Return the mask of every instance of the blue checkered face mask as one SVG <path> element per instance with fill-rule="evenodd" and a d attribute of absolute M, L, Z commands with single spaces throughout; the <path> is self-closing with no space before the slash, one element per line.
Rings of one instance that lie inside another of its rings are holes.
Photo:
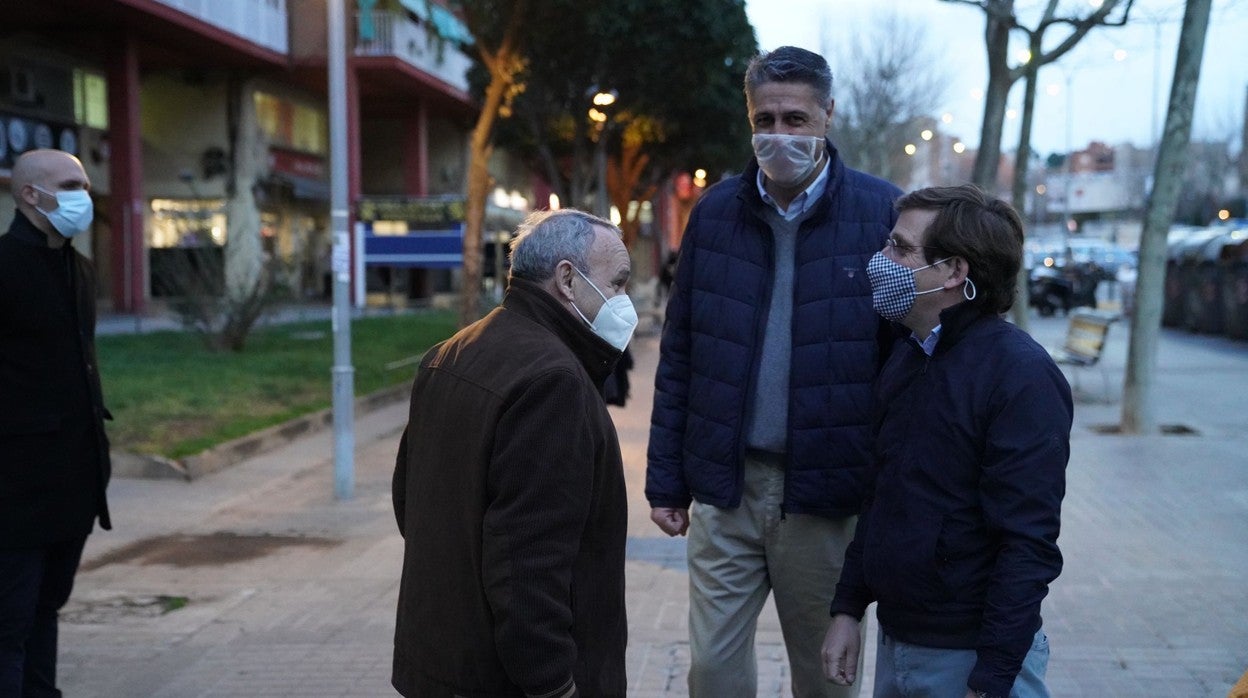
<path fill-rule="evenodd" d="M 867 267 L 867 275 L 872 288 L 872 300 L 875 311 L 884 318 L 899 323 L 908 315 L 914 304 L 917 296 L 943 291 L 943 286 L 923 291 L 916 291 L 915 272 L 948 262 L 948 257 L 919 268 L 912 269 L 892 260 L 881 251 L 873 256 Z"/>

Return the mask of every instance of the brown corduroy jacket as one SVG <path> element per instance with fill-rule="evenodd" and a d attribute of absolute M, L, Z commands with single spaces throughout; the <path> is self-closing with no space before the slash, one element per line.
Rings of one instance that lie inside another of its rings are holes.
<path fill-rule="evenodd" d="M 627 637 L 624 596 L 624 573 L 627 503 L 618 439 L 599 388 L 620 354 L 537 284 L 513 279 L 501 307 L 426 353 L 414 382 L 409 419 L 399 447 L 392 488 L 396 518 L 406 543 L 397 617 L 392 684 L 408 697 L 625 696 L 624 656 Z"/>

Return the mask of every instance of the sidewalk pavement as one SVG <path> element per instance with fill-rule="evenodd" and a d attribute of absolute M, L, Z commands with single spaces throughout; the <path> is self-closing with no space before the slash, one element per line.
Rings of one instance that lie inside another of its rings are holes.
<path fill-rule="evenodd" d="M 389 479 L 407 405 L 399 404 L 360 417 L 356 423 L 355 496 L 341 503 L 333 498 L 332 432 L 323 431 L 194 482 L 115 480 L 110 490 L 115 530 L 92 534 L 61 628 L 61 685 L 70 698 L 254 696 L 395 696 L 388 682 L 401 549 L 390 506 Z M 1155 385 L 1160 422 L 1189 427 L 1196 434 L 1134 437 L 1100 434 L 1093 427 L 1118 423 L 1120 405 L 1078 402 L 1061 541 L 1067 564 L 1045 603 L 1045 626 L 1053 645 L 1048 681 L 1054 696 L 1224 696 L 1248 664 L 1248 437 L 1244 428 L 1248 402 L 1248 344 L 1166 331 L 1161 342 Z M 635 340 L 634 394 L 626 409 L 612 408 L 624 452 L 630 502 L 627 590 L 630 625 L 628 664 L 631 697 L 683 696 L 688 656 L 684 539 L 669 539 L 650 523 L 643 494 L 644 462 L 657 338 Z M 787 696 L 788 669 L 773 609 L 761 618 L 758 637 L 760 696 Z M 1114 397 L 1120 395 L 1128 329 L 1121 322 L 1111 330 L 1105 363 Z M 1045 344 L 1059 344 L 1066 319 L 1033 319 L 1032 332 Z M 1091 368 L 1078 377 L 1084 390 L 1099 393 L 1101 377 Z"/>

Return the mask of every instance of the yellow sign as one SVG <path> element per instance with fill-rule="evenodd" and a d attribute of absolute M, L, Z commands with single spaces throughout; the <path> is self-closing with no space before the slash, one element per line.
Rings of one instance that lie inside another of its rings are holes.
<path fill-rule="evenodd" d="M 461 199 L 429 198 L 364 198 L 358 202 L 358 220 L 365 222 L 388 221 L 401 221 L 409 224 L 409 228 L 415 229 L 435 227 L 440 228 L 463 222 L 465 218 L 465 201 Z"/>

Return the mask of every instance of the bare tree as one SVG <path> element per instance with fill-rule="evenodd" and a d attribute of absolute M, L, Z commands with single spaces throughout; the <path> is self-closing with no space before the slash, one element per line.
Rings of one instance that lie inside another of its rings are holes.
<path fill-rule="evenodd" d="M 1039 19 L 1032 28 L 1027 26 L 1020 19 L 1015 0 L 940 0 L 944 2 L 970 5 L 980 8 L 986 16 L 985 41 L 989 79 L 985 94 L 985 106 L 979 145 L 971 179 L 985 189 L 994 189 L 999 165 L 1006 106 L 1010 89 L 1017 80 L 1026 77 L 1029 95 L 1025 95 L 1025 112 L 1029 102 L 1034 103 L 1035 86 L 1039 68 L 1058 59 L 1066 53 L 1094 28 L 1100 26 L 1122 26 L 1127 22 L 1134 0 L 1104 0 L 1098 3 L 1046 0 Z M 1014 30 L 1026 35 L 1030 56 L 1028 60 L 1013 67 L 1009 65 L 1009 39 Z M 1029 157 L 1030 117 L 1024 113 L 1025 130 L 1019 139 L 1028 143 L 1025 153 L 1020 152 L 1017 162 L 1026 164 L 1025 154 Z M 1050 49 L 1044 50 L 1047 31 L 1056 28 L 1068 32 Z"/>
<path fill-rule="evenodd" d="M 1179 41 L 1167 114 L 1154 175 L 1155 186 L 1148 204 L 1139 252 L 1140 265 L 1125 376 L 1121 431 L 1132 434 L 1151 433 L 1157 429 L 1152 390 L 1160 327 L 1165 269 L 1166 240 L 1178 197 L 1192 125 L 1193 112 L 1212 0 L 1187 0 Z"/>
<path fill-rule="evenodd" d="M 480 317 L 480 291 L 482 275 L 482 235 L 487 198 L 492 183 L 488 165 L 494 146 L 494 129 L 500 113 L 506 114 L 511 101 L 523 86 L 519 79 L 525 64 L 522 42 L 523 30 L 528 20 L 526 0 L 514 0 L 505 16 L 499 3 L 486 1 L 457 3 L 474 38 L 474 46 L 490 76 L 479 115 L 470 139 L 470 157 L 467 187 L 466 216 L 463 244 L 463 270 L 459 325 L 466 326 Z"/>
<path fill-rule="evenodd" d="M 857 168 L 902 185 L 909 179 L 913 161 L 901 151 L 900 145 L 917 136 L 920 121 L 930 116 L 943 100 L 948 78 L 930 41 L 930 33 L 918 22 L 893 12 L 877 12 L 869 18 L 867 31 L 853 33 L 852 38 L 829 60 L 834 66 L 836 107 L 834 114 L 834 139 L 843 158 Z M 825 24 L 824 53 L 829 44 Z"/>

